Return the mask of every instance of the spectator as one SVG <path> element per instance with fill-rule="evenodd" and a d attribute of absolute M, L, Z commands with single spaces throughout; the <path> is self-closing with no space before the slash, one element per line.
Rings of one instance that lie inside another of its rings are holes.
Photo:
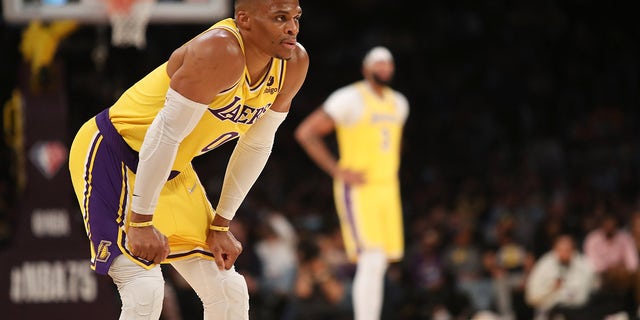
<path fill-rule="evenodd" d="M 584 246 L 584 253 L 598 275 L 601 285 L 597 294 L 600 300 L 605 300 L 610 302 L 609 306 L 611 313 L 625 310 L 629 312 L 635 312 L 635 303 L 632 302 L 634 277 L 638 266 L 638 255 L 635 243 L 630 233 L 620 228 L 618 218 L 610 213 L 602 215 L 598 228 L 591 231 L 586 235 Z"/>
<path fill-rule="evenodd" d="M 562 315 L 566 320 L 577 319 L 585 319 L 586 315 L 584 308 L 595 285 L 595 273 L 591 265 L 581 253 L 577 251 L 573 238 L 565 233 L 556 238 L 552 249 L 541 257 L 534 265 L 526 283 L 526 302 L 536 309 L 536 320 L 554 319 L 549 315 Z"/>
<path fill-rule="evenodd" d="M 288 299 L 292 294 L 294 285 L 297 265 L 296 256 L 297 237 L 295 230 L 288 220 L 280 213 L 276 211 L 268 211 L 265 216 L 262 224 L 261 237 L 257 242 L 255 246 L 255 250 L 262 266 L 262 275 L 260 281 L 261 295 L 262 305 L 265 310 L 265 314 L 281 314 L 286 306 Z"/>
<path fill-rule="evenodd" d="M 344 280 L 337 277 L 327 260 L 322 256 L 316 239 L 306 239 L 300 242 L 298 249 L 299 266 L 295 281 L 294 296 L 293 304 L 287 315 L 286 319 L 297 320 L 346 320 L 351 318 L 352 310 L 348 293 L 344 284 Z"/>
<path fill-rule="evenodd" d="M 486 310 L 490 308 L 493 298 L 493 293 L 491 284 L 491 280 L 487 275 L 482 262 L 482 250 L 474 240 L 474 235 L 473 228 L 468 225 L 464 225 L 455 233 L 452 244 L 445 249 L 443 255 L 444 264 L 454 278 L 458 289 L 469 297 L 472 306 L 475 311 Z"/>
<path fill-rule="evenodd" d="M 436 228 L 428 228 L 423 234 L 420 240 L 410 251 L 406 261 L 407 270 L 409 279 L 413 287 L 410 295 L 408 299 L 415 309 L 413 312 L 415 317 L 428 319 L 435 318 L 439 316 L 448 317 L 464 308 L 459 306 L 463 304 L 458 298 L 450 280 L 447 275 L 441 251 L 442 239 L 441 233 Z"/>
<path fill-rule="evenodd" d="M 495 251 L 488 253 L 485 260 L 486 266 L 491 272 L 494 283 L 495 297 L 496 307 L 499 314 L 506 320 L 529 318 L 530 309 L 524 303 L 524 290 L 526 279 L 534 261 L 533 253 L 531 253 L 514 239 L 511 228 L 507 227 L 500 227 L 500 223 L 498 227 L 497 237 L 499 245 Z"/>
<path fill-rule="evenodd" d="M 630 231 L 636 247 L 637 254 L 640 258 L 640 211 L 635 211 L 632 215 L 630 221 Z M 635 286 L 634 296 L 636 305 L 640 305 L 640 269 L 636 269 L 635 282 L 634 284 Z M 640 308 L 639 306 L 637 313 L 638 317 L 640 317 Z"/>

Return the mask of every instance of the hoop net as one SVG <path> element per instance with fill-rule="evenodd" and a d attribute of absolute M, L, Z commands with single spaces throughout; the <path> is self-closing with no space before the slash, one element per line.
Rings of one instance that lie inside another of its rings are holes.
<path fill-rule="evenodd" d="M 152 10 L 155 4 L 155 0 L 106 0 L 109 18 L 112 29 L 111 40 L 112 45 L 120 47 L 134 46 L 142 50 L 146 45 L 146 30 L 151 16 Z"/>

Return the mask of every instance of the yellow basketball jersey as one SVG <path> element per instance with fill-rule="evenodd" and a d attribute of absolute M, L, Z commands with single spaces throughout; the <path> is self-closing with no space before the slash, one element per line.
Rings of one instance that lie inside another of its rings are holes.
<path fill-rule="evenodd" d="M 367 183 L 374 183 L 394 181 L 398 179 L 398 172 L 400 160 L 400 149 L 403 121 L 402 116 L 398 113 L 398 109 L 395 104 L 394 93 L 390 88 L 385 88 L 382 97 L 377 96 L 368 88 L 364 82 L 354 84 L 361 95 L 364 106 L 363 114 L 356 123 L 347 125 L 336 124 L 336 134 L 338 142 L 340 166 L 346 168 L 363 172 Z"/>
<path fill-rule="evenodd" d="M 183 171 L 193 158 L 217 147 L 244 134 L 248 129 L 273 103 L 282 85 L 286 68 L 286 60 L 272 58 L 270 66 L 264 76 L 251 87 L 251 80 L 247 69 L 234 86 L 218 94 L 209 106 L 208 110 L 194 129 L 183 141 L 179 148 L 172 170 Z M 130 147 L 138 152 L 148 127 L 164 104 L 166 93 L 169 87 L 170 80 L 164 63 L 158 67 L 126 91 L 110 109 L 110 118 L 116 128 Z M 206 31 L 219 28 L 230 31 L 238 40 L 244 53 L 244 45 L 238 29 L 233 19 L 229 18 L 215 24 Z"/>

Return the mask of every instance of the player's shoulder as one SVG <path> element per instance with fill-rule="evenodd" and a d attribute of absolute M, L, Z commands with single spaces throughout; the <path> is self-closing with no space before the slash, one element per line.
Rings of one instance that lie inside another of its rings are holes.
<path fill-rule="evenodd" d="M 224 28 L 212 28 L 196 36 L 190 43 L 194 45 L 203 46 L 213 51 L 230 54 L 239 57 L 243 56 L 243 52 L 242 47 L 237 35 L 230 31 Z"/>
<path fill-rule="evenodd" d="M 301 43 L 297 43 L 295 48 L 292 53 L 291 57 L 287 61 L 287 69 L 291 71 L 297 71 L 302 75 L 307 73 L 309 65 L 309 57 L 307 52 Z M 287 73 L 290 74 L 290 72 Z"/>
<path fill-rule="evenodd" d="M 202 63 L 218 63 L 232 66 L 237 68 L 244 69 L 245 60 L 243 50 L 239 40 L 232 32 L 223 28 L 212 28 L 200 34 L 187 44 L 189 50 L 195 53 L 198 57 L 203 59 Z"/>
<path fill-rule="evenodd" d="M 407 106 L 408 108 L 408 100 L 405 94 L 404 94 L 396 89 L 391 89 L 394 96 L 396 100 L 397 101 L 402 104 Z"/>
<path fill-rule="evenodd" d="M 358 82 L 354 82 L 343 85 L 335 89 L 332 93 L 332 95 L 351 95 L 358 94 L 357 84 L 361 82 L 359 80 Z"/>
<path fill-rule="evenodd" d="M 307 51 L 301 43 L 297 42 L 296 47 L 293 51 L 293 52 L 292 56 L 290 60 L 293 62 L 300 63 L 304 63 L 308 64 L 309 62 L 309 56 Z"/>
<path fill-rule="evenodd" d="M 337 103 L 350 105 L 354 105 L 358 104 L 357 102 L 361 100 L 361 95 L 357 87 L 357 82 L 352 83 L 348 84 L 339 87 L 329 94 L 327 98 L 325 103 L 329 103 L 333 104 Z"/>

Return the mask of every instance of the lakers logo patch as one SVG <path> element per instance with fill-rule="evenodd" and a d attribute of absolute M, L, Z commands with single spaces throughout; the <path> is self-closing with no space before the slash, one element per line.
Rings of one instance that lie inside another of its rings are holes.
<path fill-rule="evenodd" d="M 107 262 L 107 261 L 111 254 L 108 248 L 112 245 L 112 241 L 102 240 L 99 245 L 97 251 L 97 255 L 96 260 L 100 262 Z"/>

